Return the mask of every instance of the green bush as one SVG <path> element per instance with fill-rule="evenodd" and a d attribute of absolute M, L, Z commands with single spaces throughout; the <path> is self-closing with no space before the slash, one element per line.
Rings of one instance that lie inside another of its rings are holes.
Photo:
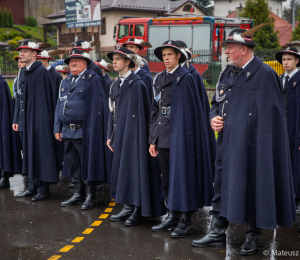
<path fill-rule="evenodd" d="M 7 42 L 9 43 L 7 44 L 9 44 L 14 47 L 17 47 L 18 45 L 18 44 L 15 40 L 11 40 Z"/>
<path fill-rule="evenodd" d="M 8 15 L 8 24 L 9 26 L 7 27 L 12 28 L 13 28 L 13 18 L 11 10 L 9 10 Z"/>
<path fill-rule="evenodd" d="M 32 37 L 32 35 L 27 33 L 25 35 L 26 40 L 27 39 L 33 38 Z"/>
<path fill-rule="evenodd" d="M 27 16 L 25 19 L 25 24 L 28 26 L 32 27 L 36 27 L 37 25 L 37 20 L 33 17 L 31 16 Z"/>
<path fill-rule="evenodd" d="M 7 10 L 5 9 L 4 8 L 3 17 L 3 27 L 8 28 L 9 27 L 8 14 Z"/>
<path fill-rule="evenodd" d="M 17 42 L 18 41 L 23 39 L 23 37 L 17 36 L 13 39 L 13 40 Z"/>

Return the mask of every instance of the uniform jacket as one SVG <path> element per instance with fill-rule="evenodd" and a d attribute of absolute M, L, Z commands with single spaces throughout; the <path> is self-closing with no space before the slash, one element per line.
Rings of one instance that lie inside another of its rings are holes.
<path fill-rule="evenodd" d="M 179 67 L 174 73 L 175 77 L 171 77 L 171 113 L 169 122 L 170 128 L 169 136 L 170 140 L 170 162 L 169 181 L 168 208 L 175 211 L 193 211 L 204 206 L 210 206 L 213 195 L 213 181 L 211 153 L 209 144 L 208 131 L 197 86 L 193 77 L 186 69 Z M 151 131 L 155 131 L 154 123 L 158 121 L 153 120 L 160 112 L 154 113 L 154 103 L 153 101 L 151 118 L 150 135 L 155 136 Z M 161 84 L 154 82 L 156 87 Z"/>
<path fill-rule="evenodd" d="M 218 103 L 215 96 L 212 102 L 212 106 L 210 114 L 210 119 L 218 115 L 224 118 L 224 129 L 218 134 L 223 136 L 222 151 L 222 167 L 220 215 L 235 223 L 255 223 L 258 228 L 276 229 L 277 225 L 286 226 L 292 226 L 296 220 L 295 205 L 288 141 L 288 137 L 282 90 L 280 80 L 275 71 L 255 56 L 244 70 L 233 80 L 230 66 L 225 70 L 222 76 L 217 90 L 221 98 Z"/>

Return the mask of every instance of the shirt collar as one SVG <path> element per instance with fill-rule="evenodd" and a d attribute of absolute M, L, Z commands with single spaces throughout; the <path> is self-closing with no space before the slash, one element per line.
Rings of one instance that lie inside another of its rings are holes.
<path fill-rule="evenodd" d="M 135 69 L 134 74 L 137 74 L 140 70 L 141 68 L 138 66 L 136 70 Z"/>
<path fill-rule="evenodd" d="M 289 74 L 287 74 L 285 71 L 284 77 L 286 77 L 288 75 L 289 76 L 290 80 L 293 76 L 294 75 L 298 72 L 298 68 L 296 67 L 294 71 Z"/>
<path fill-rule="evenodd" d="M 51 68 L 50 64 L 47 68 L 47 70 L 50 70 Z"/>
<path fill-rule="evenodd" d="M 85 70 L 78 74 L 77 76 L 79 77 L 83 75 L 86 70 L 85 68 Z M 76 77 L 74 75 L 71 76 Z"/>
<path fill-rule="evenodd" d="M 130 70 L 122 77 L 120 77 L 120 78 L 122 82 L 131 75 L 132 71 Z"/>
<path fill-rule="evenodd" d="M 32 65 L 36 60 L 34 60 L 31 64 L 27 66 L 26 64 L 26 69 L 29 70 Z"/>
<path fill-rule="evenodd" d="M 105 74 L 104 72 L 103 77 L 106 76 L 106 72 Z"/>
<path fill-rule="evenodd" d="M 179 63 L 176 68 L 169 72 L 166 70 L 167 73 L 173 74 L 175 71 L 179 66 Z"/>
<path fill-rule="evenodd" d="M 254 54 L 253 57 L 245 64 L 243 64 L 245 65 L 241 67 L 244 69 L 245 69 L 248 64 L 254 59 Z"/>

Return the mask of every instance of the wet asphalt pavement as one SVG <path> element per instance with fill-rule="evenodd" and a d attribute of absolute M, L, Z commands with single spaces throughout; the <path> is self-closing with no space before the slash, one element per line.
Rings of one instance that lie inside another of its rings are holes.
<path fill-rule="evenodd" d="M 132 227 L 125 227 L 124 222 L 110 222 L 109 218 L 111 214 L 117 214 L 123 207 L 112 202 L 109 197 L 109 185 L 105 185 L 102 189 L 97 192 L 97 208 L 89 211 L 81 211 L 80 206 L 66 207 L 60 207 L 60 203 L 72 196 L 73 190 L 68 188 L 68 182 L 51 184 L 51 197 L 47 200 L 33 203 L 30 198 L 16 199 L 14 195 L 25 190 L 27 186 L 25 176 L 15 175 L 11 180 L 11 188 L 0 191 L 1 204 L 0 213 L 0 260 L 33 260 L 52 259 L 68 260 L 117 259 L 125 260 L 136 259 L 176 259 L 245 259 L 249 260 L 256 259 L 300 259 L 300 233 L 296 232 L 300 224 L 299 220 L 290 228 L 278 228 L 276 234 L 271 230 L 263 230 L 259 243 L 259 251 L 255 256 L 243 257 L 239 255 L 240 248 L 244 241 L 246 225 L 230 224 L 227 234 L 227 246 L 216 248 L 196 248 L 191 246 L 191 241 L 204 235 L 209 228 L 210 218 L 208 214 L 209 208 L 200 209 L 193 217 L 194 232 L 188 237 L 181 239 L 170 239 L 170 232 L 156 233 L 151 232 L 150 227 L 160 222 L 160 218 L 149 218 L 143 225 Z M 284 254 L 298 254 L 298 256 L 279 256 Z M 272 250 L 276 255 L 272 255 Z"/>

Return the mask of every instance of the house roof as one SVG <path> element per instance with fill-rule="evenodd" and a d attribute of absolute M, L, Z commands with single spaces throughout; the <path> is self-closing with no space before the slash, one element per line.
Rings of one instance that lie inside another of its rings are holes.
<path fill-rule="evenodd" d="M 11 46 L 7 43 L 5 42 L 1 42 L 0 40 L 0 46 Z"/>
<path fill-rule="evenodd" d="M 171 13 L 178 9 L 186 3 L 190 2 L 192 5 L 192 1 L 188 0 L 171 1 L 165 0 L 137 0 L 139 1 L 133 0 L 101 0 L 101 11 L 114 10 L 129 10 L 133 11 L 154 12 L 167 12 Z M 49 19 L 56 19 L 60 17 L 65 17 L 65 9 L 62 10 L 46 17 Z M 195 8 L 196 7 L 206 14 L 208 13 L 198 5 L 194 3 Z"/>
<path fill-rule="evenodd" d="M 281 18 L 272 12 L 271 11 L 270 17 L 274 18 L 275 22 L 274 23 L 274 32 L 279 31 L 278 37 L 279 39 L 279 44 L 282 46 L 286 46 L 286 44 L 290 42 L 292 37 L 292 33 L 293 29 L 291 24 L 285 20 Z M 233 11 L 226 17 L 231 18 L 235 18 L 236 16 L 236 11 Z"/>

